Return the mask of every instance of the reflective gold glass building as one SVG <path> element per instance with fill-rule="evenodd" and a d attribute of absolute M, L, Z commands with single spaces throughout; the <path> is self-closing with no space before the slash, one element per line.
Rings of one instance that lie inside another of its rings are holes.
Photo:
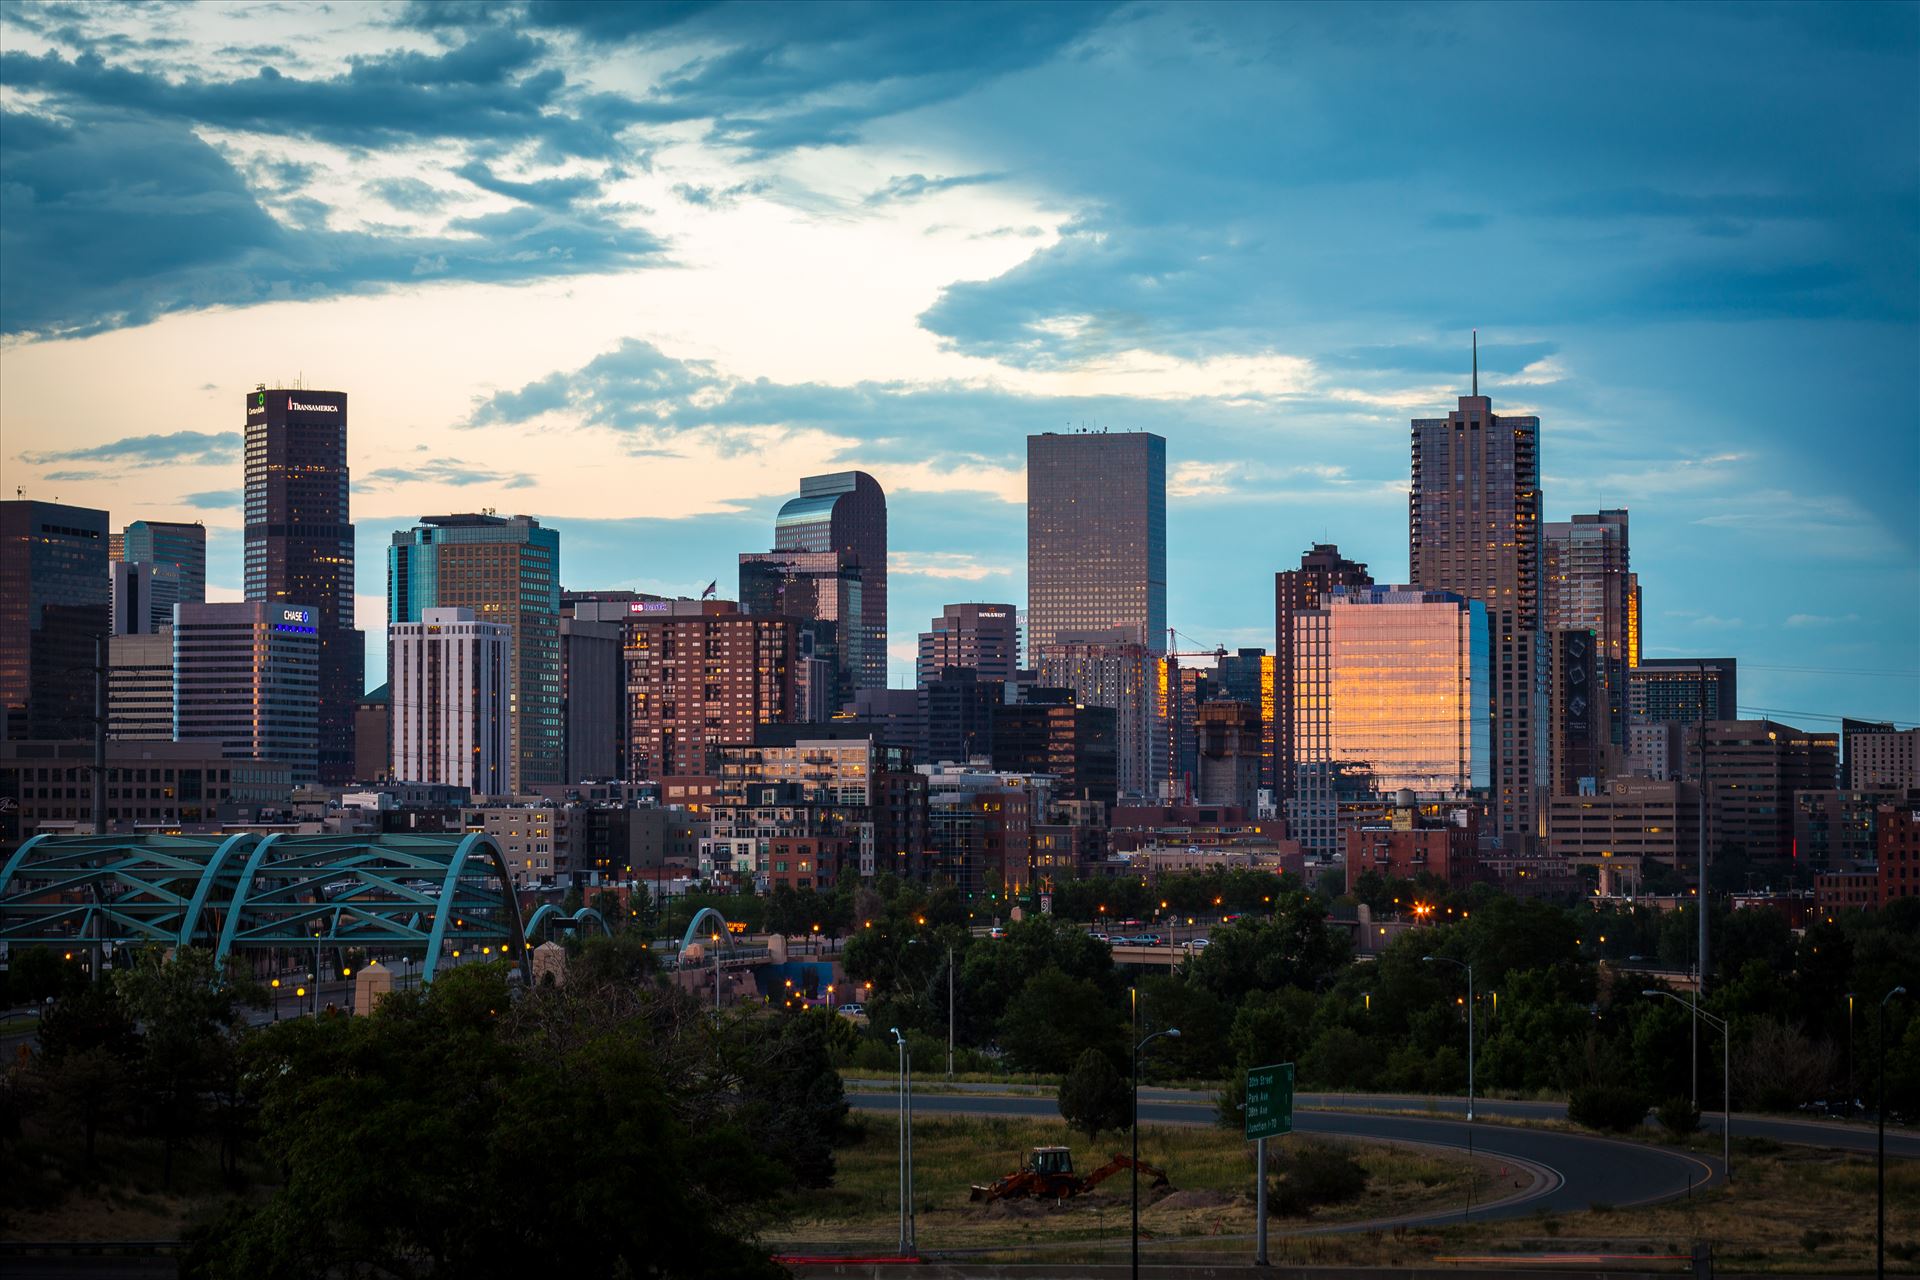
<path fill-rule="evenodd" d="M 1486 789 L 1490 782 L 1488 635 L 1485 605 L 1451 593 L 1407 587 L 1336 587 L 1319 607 L 1293 615 L 1296 795 L 1289 807 L 1290 832 L 1311 851 L 1330 854 L 1339 848 L 1339 802 L 1411 790 L 1423 799 L 1458 799 Z"/>

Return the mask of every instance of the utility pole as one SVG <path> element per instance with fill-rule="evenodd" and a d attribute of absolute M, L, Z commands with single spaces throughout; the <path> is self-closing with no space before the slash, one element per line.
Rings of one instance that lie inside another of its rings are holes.
<path fill-rule="evenodd" d="M 1708 965 L 1708 824 L 1710 807 L 1707 779 L 1706 688 L 1705 665 L 1703 660 L 1697 667 L 1697 731 L 1699 739 L 1699 768 L 1697 776 L 1698 843 L 1697 932 L 1696 981 L 1691 1029 L 1693 1068 L 1693 1106 L 1699 1108 L 1698 1078 L 1699 999 L 1705 988 Z"/>
<path fill-rule="evenodd" d="M 1709 973 L 1708 878 L 1708 819 L 1710 810 L 1707 769 L 1707 758 L 1705 666 L 1703 661 L 1699 667 L 1698 729 L 1700 740 L 1699 795 L 1699 823 L 1698 982 L 1703 992 Z"/>
<path fill-rule="evenodd" d="M 1885 1108 L 1886 1006 L 1893 997 L 1906 995 L 1905 986 L 1896 986 L 1886 993 L 1879 1005 L 1878 1076 L 1876 1107 L 1877 1131 L 1877 1160 L 1876 1280 L 1884 1280 L 1885 1232 Z"/>

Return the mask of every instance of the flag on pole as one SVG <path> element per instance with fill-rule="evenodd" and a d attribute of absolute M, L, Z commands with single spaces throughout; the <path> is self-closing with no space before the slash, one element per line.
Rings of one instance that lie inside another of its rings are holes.
<path fill-rule="evenodd" d="M 714 596 L 717 591 L 717 579 L 710 582 L 708 586 L 703 591 L 700 598 L 703 601 Z"/>

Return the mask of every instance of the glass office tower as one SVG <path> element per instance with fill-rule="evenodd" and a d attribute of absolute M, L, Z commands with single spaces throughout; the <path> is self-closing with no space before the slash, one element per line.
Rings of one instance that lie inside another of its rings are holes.
<path fill-rule="evenodd" d="M 180 585 L 178 595 L 178 603 L 201 603 L 205 601 L 206 532 L 202 524 L 140 520 L 127 525 L 122 538 L 120 559 L 127 562 L 141 562 L 172 565 L 178 569 Z"/>
<path fill-rule="evenodd" d="M 888 533 L 886 495 L 876 480 L 864 472 L 853 471 L 801 478 L 801 495 L 784 503 L 776 518 L 774 552 L 841 553 L 855 569 L 860 591 L 854 618 L 844 625 L 844 650 L 858 656 L 851 669 L 855 689 L 883 689 L 887 687 Z M 742 595 L 742 607 L 752 607 Z"/>
<path fill-rule="evenodd" d="M 1290 829 L 1312 851 L 1330 853 L 1339 848 L 1338 805 L 1341 798 L 1388 797 L 1404 788 L 1427 800 L 1465 799 L 1490 787 L 1489 638 L 1485 605 L 1453 594 L 1408 587 L 1335 587 L 1317 608 L 1294 615 L 1295 714 L 1293 754 L 1298 766 L 1296 796 L 1289 812 Z"/>
<path fill-rule="evenodd" d="M 110 634 L 110 582 L 108 572 L 108 513 L 103 510 L 29 500 L 0 501 L 0 738 L 89 738 L 93 733 L 95 641 Z"/>
<path fill-rule="evenodd" d="M 1157 652 L 1164 648 L 1166 629 L 1166 440 L 1150 432 L 1046 434 L 1027 437 L 1029 599 L 1027 634 L 1030 661 L 1035 667 L 1060 633 L 1127 629 L 1133 641 Z"/>

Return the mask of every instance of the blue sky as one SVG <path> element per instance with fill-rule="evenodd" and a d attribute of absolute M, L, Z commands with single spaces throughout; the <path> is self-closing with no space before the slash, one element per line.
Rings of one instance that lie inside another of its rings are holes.
<path fill-rule="evenodd" d="M 1169 438 L 1170 617 L 1202 643 L 1271 644 L 1271 575 L 1314 541 L 1334 540 L 1386 580 L 1406 575 L 1407 419 L 1444 412 L 1465 387 L 1469 330 L 1482 330 L 1482 383 L 1499 409 L 1540 414 L 1548 518 L 1624 504 L 1646 596 L 1649 655 L 1737 654 L 1746 706 L 1815 727 L 1840 714 L 1920 721 L 1920 6 L 1876 5 L 598 5 L 0 5 L 0 466 L 7 486 L 138 517 L 206 520 L 215 593 L 238 594 L 239 397 L 255 383 L 294 380 L 351 393 L 362 621 L 378 623 L 386 537 L 421 514 L 483 507 L 530 512 L 561 528 L 566 584 L 694 592 L 770 541 L 772 514 L 802 473 L 861 466 L 892 495 L 894 672 L 944 601 L 1025 598 L 1021 463 L 1026 433 L 1077 425 L 1153 429 Z"/>

